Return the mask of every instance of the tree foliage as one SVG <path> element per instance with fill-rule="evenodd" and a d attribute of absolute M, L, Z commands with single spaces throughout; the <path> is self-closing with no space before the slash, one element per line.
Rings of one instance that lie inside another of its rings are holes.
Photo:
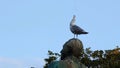
<path fill-rule="evenodd" d="M 80 56 L 80 59 L 81 63 L 82 63 L 88 67 L 89 68 L 120 68 L 120 48 L 117 46 L 116 48 L 109 50 L 98 50 L 92 51 L 91 48 L 88 48 L 84 49 L 84 52 L 82 56 Z M 45 60 L 46 64 L 45 64 L 44 68 L 48 68 L 47 67 L 51 62 L 56 60 L 56 59 L 60 57 L 60 54 L 56 53 L 51 52 L 53 51 L 48 51 L 48 53 L 49 57 L 47 58 L 45 58 Z"/>
<path fill-rule="evenodd" d="M 44 59 L 46 63 L 44 67 L 44 68 L 48 68 L 48 65 L 53 61 L 57 60 L 60 56 L 60 54 L 56 53 L 51 52 L 53 51 L 48 50 L 48 55 L 49 57 Z"/>

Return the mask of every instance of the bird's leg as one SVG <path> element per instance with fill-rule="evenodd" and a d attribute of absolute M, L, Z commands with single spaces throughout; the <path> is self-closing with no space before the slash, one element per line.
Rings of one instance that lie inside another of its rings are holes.
<path fill-rule="evenodd" d="M 76 38 L 78 38 L 78 34 L 76 34 Z"/>
<path fill-rule="evenodd" d="M 74 33 L 74 37 L 75 39 L 75 35 Z"/>

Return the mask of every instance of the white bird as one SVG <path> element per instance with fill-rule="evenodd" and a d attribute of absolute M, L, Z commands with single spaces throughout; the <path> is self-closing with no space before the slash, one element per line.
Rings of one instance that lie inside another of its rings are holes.
<path fill-rule="evenodd" d="M 73 34 L 74 34 L 74 39 L 76 34 L 76 37 L 81 34 L 87 34 L 89 33 L 83 30 L 83 29 L 76 25 L 75 24 L 75 20 L 76 22 L 75 17 L 77 16 L 73 15 L 73 18 L 70 23 L 70 29 Z"/>

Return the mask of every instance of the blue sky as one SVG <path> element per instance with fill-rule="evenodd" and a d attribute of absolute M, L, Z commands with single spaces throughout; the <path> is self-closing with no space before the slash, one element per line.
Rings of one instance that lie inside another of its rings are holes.
<path fill-rule="evenodd" d="M 118 0 L 68 0 L 0 0 L 0 68 L 28 68 L 31 66 L 33 66 L 37 68 L 41 68 L 44 64 L 44 58 L 47 57 L 47 51 L 50 50 L 54 51 L 59 53 L 62 48 L 63 44 L 68 40 L 72 38 L 73 38 L 73 34 L 70 32 L 69 28 L 69 24 L 74 14 L 76 15 L 76 24 L 82 27 L 84 30 L 89 32 L 89 34 L 87 35 L 82 35 L 78 37 L 83 42 L 84 46 L 84 48 L 91 47 L 92 50 L 101 49 L 103 50 L 108 49 L 112 49 L 116 47 L 116 46 L 120 46 L 120 30 L 119 32 L 120 26 L 120 1 Z"/>

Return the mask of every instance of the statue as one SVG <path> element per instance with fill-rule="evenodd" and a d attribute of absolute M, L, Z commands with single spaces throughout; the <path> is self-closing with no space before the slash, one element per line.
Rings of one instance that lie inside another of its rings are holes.
<path fill-rule="evenodd" d="M 61 51 L 61 57 L 60 61 L 55 61 L 51 63 L 48 67 L 49 68 L 86 68 L 86 66 L 79 61 L 81 59 L 78 57 L 82 56 L 83 50 L 83 44 L 82 43 L 79 39 L 73 38 L 69 40 L 63 45 L 63 49 Z"/>

